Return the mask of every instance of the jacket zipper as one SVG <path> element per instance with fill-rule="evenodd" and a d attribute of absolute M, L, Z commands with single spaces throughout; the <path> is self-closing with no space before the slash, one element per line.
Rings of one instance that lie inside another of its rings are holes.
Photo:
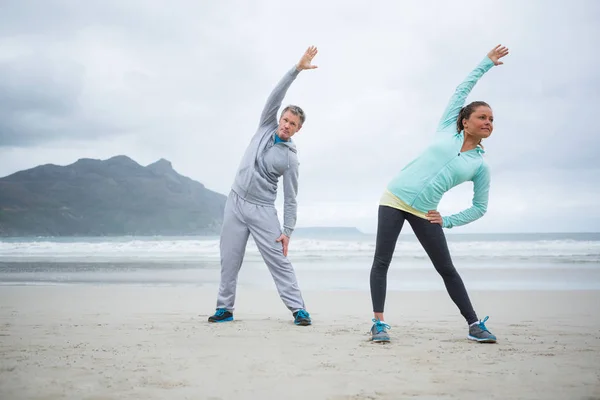
<path fill-rule="evenodd" d="M 431 178 L 426 184 L 424 184 L 420 190 L 414 198 L 410 205 L 412 207 L 421 194 L 430 184 L 432 182 L 440 175 L 442 171 L 446 169 L 448 164 L 449 164 L 461 155 L 460 150 L 457 155 L 458 156 L 454 156 L 444 164 L 444 166 L 440 168 L 436 175 Z"/>

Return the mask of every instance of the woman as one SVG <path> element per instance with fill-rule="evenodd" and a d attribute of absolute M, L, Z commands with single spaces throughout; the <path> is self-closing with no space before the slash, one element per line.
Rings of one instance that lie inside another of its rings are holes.
<path fill-rule="evenodd" d="M 452 263 L 443 229 L 464 225 L 483 216 L 487 208 L 490 173 L 483 156 L 484 151 L 481 141 L 491 135 L 493 128 L 493 115 L 490 106 L 484 102 L 478 101 L 463 107 L 467 96 L 481 76 L 495 65 L 503 64 L 500 59 L 508 54 L 508 49 L 498 44 L 456 89 L 440 121 L 434 142 L 421 155 L 406 166 L 389 184 L 381 199 L 378 212 L 378 225 L 375 254 L 370 276 L 371 294 L 374 314 L 373 325 L 371 329 L 372 340 L 378 342 L 389 342 L 388 326 L 384 321 L 384 307 L 386 292 L 387 271 L 392 258 L 397 240 L 405 220 L 410 224 L 416 236 L 444 281 L 447 291 L 469 325 L 468 338 L 479 342 L 495 342 L 496 338 L 485 326 L 488 317 L 479 322 L 461 278 Z M 443 217 L 435 210 L 445 192 L 466 181 L 472 181 L 474 185 L 473 203 L 471 207 L 457 214 Z"/>

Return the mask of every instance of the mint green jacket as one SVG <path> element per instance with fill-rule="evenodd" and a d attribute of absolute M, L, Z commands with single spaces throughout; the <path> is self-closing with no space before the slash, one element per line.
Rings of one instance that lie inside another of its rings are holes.
<path fill-rule="evenodd" d="M 410 206 L 425 213 L 431 210 L 436 210 L 443 194 L 458 185 L 467 181 L 473 181 L 474 194 L 472 200 L 472 206 L 458 213 L 443 217 L 443 228 L 450 228 L 467 224 L 476 220 L 484 215 L 487 210 L 490 182 L 490 169 L 483 156 L 484 150 L 480 147 L 465 152 L 461 152 L 464 139 L 464 131 L 456 132 L 456 123 L 460 111 L 465 104 L 466 98 L 477 82 L 495 64 L 486 56 L 456 89 L 447 106 L 440 120 L 433 143 L 417 158 L 404 167 L 400 172 L 388 185 L 387 189 Z"/>

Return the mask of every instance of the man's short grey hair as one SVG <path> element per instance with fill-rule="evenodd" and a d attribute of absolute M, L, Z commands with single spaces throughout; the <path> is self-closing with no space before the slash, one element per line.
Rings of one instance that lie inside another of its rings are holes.
<path fill-rule="evenodd" d="M 300 124 L 303 125 L 306 119 L 304 111 L 299 107 L 294 105 L 287 105 L 283 110 L 281 115 L 283 115 L 286 111 L 290 111 L 293 114 L 299 117 L 300 121 Z"/>

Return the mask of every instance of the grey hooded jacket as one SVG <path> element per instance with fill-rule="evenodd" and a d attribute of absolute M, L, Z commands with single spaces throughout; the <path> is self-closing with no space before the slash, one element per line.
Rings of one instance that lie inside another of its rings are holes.
<path fill-rule="evenodd" d="M 291 140 L 275 144 L 275 137 L 278 126 L 277 113 L 288 89 L 300 72 L 294 67 L 286 73 L 271 93 L 263 110 L 257 131 L 252 138 L 239 166 L 232 188 L 235 193 L 247 201 L 258 205 L 273 206 L 276 199 L 279 177 L 283 175 L 284 201 L 284 210 L 283 233 L 289 237 L 294 229 L 296 222 L 297 205 L 296 198 L 298 190 L 298 162 L 296 146 Z"/>

